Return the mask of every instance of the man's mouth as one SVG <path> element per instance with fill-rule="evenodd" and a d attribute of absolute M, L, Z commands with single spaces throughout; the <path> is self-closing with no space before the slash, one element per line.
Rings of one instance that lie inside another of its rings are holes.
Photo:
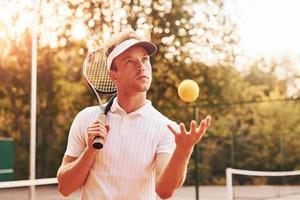
<path fill-rule="evenodd" d="M 149 77 L 145 75 L 140 75 L 136 78 L 139 79 L 149 79 Z"/>

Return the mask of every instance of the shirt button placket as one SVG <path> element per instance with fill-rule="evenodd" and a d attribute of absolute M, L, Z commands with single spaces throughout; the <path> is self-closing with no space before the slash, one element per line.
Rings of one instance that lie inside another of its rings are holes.
<path fill-rule="evenodd" d="M 121 135 L 125 136 L 126 135 L 128 130 L 127 131 L 128 127 L 127 129 L 127 124 L 128 118 L 125 116 L 127 115 L 123 116 L 122 117 L 122 122 Z"/>

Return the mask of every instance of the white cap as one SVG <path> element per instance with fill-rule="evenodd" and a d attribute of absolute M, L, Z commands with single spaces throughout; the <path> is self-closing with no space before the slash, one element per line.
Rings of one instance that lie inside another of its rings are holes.
<path fill-rule="evenodd" d="M 122 42 L 113 49 L 111 53 L 107 56 L 107 69 L 109 70 L 113 61 L 114 57 L 115 58 L 129 48 L 135 45 L 141 46 L 144 47 L 150 57 L 152 55 L 157 51 L 157 49 L 156 45 L 151 42 L 146 41 L 142 41 L 134 38 L 132 38 Z"/>

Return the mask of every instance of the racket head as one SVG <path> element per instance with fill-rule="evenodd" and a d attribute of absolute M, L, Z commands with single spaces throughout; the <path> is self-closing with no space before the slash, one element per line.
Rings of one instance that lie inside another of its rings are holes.
<path fill-rule="evenodd" d="M 96 91 L 102 94 L 112 94 L 116 93 L 117 89 L 115 85 L 108 75 L 108 71 L 106 65 L 106 60 L 105 49 L 101 47 L 93 51 L 88 54 L 84 61 L 83 68 L 83 74 L 85 79 L 90 87 L 94 88 Z"/>

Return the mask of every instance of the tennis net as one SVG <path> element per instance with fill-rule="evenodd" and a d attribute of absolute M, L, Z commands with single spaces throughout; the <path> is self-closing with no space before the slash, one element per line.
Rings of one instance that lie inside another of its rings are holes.
<path fill-rule="evenodd" d="M 226 168 L 226 176 L 227 194 L 228 200 L 237 200 L 235 199 L 244 200 L 258 200 L 269 199 L 292 200 L 300 200 L 300 170 L 294 171 L 282 171 L 278 172 L 272 171 L 256 171 Z"/>

